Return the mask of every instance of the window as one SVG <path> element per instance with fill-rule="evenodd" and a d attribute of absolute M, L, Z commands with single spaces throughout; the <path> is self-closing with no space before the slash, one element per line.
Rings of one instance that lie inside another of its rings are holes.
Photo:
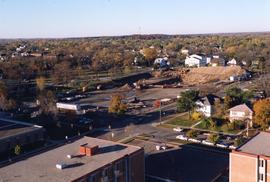
<path fill-rule="evenodd" d="M 259 174 L 259 180 L 262 181 L 264 180 L 264 175 L 263 174 Z"/>
<path fill-rule="evenodd" d="M 264 167 L 264 160 L 259 160 L 259 167 Z"/>

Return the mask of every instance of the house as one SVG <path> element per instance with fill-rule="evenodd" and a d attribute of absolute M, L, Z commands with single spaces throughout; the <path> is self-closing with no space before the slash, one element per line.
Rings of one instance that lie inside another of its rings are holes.
<path fill-rule="evenodd" d="M 27 160 L 21 160 L 1 168 L 0 173 L 0 181 L 27 182 L 31 181 L 46 182 L 115 182 L 123 181 L 128 182 L 145 182 L 145 173 L 144 152 L 143 148 L 139 147 L 95 138 L 88 137 L 84 137 L 75 141 L 71 141 L 66 144 L 39 154 L 32 156 L 27 156 Z"/>
<path fill-rule="evenodd" d="M 219 56 L 213 56 L 213 60 L 212 58 L 210 62 L 211 66 L 215 67 L 218 66 L 225 66 L 225 60 Z"/>
<path fill-rule="evenodd" d="M 201 113 L 205 116 L 207 117 L 211 117 L 213 115 L 214 111 L 214 105 L 216 101 L 220 101 L 222 100 L 218 97 L 212 94 L 208 94 L 208 95 L 202 98 L 197 101 L 196 102 L 196 111 Z"/>
<path fill-rule="evenodd" d="M 229 115 L 229 118 L 231 122 L 235 120 L 242 120 L 242 121 L 247 119 L 252 120 L 253 112 L 246 104 L 243 104 L 235 106 L 228 110 L 230 111 Z"/>
<path fill-rule="evenodd" d="M 232 66 L 237 65 L 237 62 L 235 58 L 234 58 L 226 63 L 228 64 L 226 65 Z"/>
<path fill-rule="evenodd" d="M 270 142 L 270 133 L 266 132 L 259 132 L 244 144 L 230 153 L 229 181 L 232 182 L 269 182 L 270 180 Z"/>
<path fill-rule="evenodd" d="M 188 55 L 189 54 L 189 50 L 187 49 L 181 49 L 181 53 L 185 55 Z"/>
<path fill-rule="evenodd" d="M 205 66 L 207 63 L 207 59 L 205 55 L 201 54 L 192 54 L 194 55 L 187 56 L 185 60 L 185 65 L 189 67 L 195 67 L 193 66 L 200 67 Z"/>

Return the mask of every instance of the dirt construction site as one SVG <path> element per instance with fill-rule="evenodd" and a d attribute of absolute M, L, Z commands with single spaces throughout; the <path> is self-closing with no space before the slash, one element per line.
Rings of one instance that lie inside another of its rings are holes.
<path fill-rule="evenodd" d="M 179 94 L 187 89 L 194 87 L 201 86 L 211 83 L 230 82 L 229 79 L 230 76 L 239 76 L 245 74 L 245 70 L 238 66 L 230 66 L 228 67 L 212 67 L 190 68 L 179 68 L 171 70 L 161 71 L 152 71 L 152 78 L 141 79 L 133 83 L 134 84 L 123 83 L 123 86 L 117 87 L 110 89 L 93 91 L 90 97 L 81 100 L 81 103 L 94 103 L 95 106 L 108 107 L 110 100 L 112 95 L 117 94 L 122 95 L 125 100 L 131 100 L 135 98 L 135 97 L 141 101 L 148 101 L 153 102 L 154 100 L 168 98 L 172 99 L 176 99 Z"/>
<path fill-rule="evenodd" d="M 229 80 L 230 76 L 240 76 L 246 73 L 246 71 L 239 66 L 228 66 L 226 67 L 218 66 L 216 67 L 210 67 L 190 68 L 183 68 L 162 72 L 164 73 L 156 73 L 156 75 L 161 76 L 179 76 L 184 84 L 191 85 L 208 83 L 213 82 L 224 81 Z"/>

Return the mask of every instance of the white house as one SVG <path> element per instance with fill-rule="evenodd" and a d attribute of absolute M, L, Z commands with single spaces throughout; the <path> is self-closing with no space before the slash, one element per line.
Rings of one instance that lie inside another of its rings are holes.
<path fill-rule="evenodd" d="M 232 66 L 237 65 L 237 62 L 234 57 L 233 59 L 227 62 L 227 66 L 228 65 Z"/>
<path fill-rule="evenodd" d="M 231 122 L 235 120 L 240 120 L 242 121 L 248 119 L 252 120 L 253 112 L 246 104 L 243 104 L 235 106 L 228 110 L 230 111 L 229 115 L 229 118 Z"/>
<path fill-rule="evenodd" d="M 188 55 L 189 54 L 189 50 L 187 49 L 181 49 L 181 53 L 185 55 Z"/>
<path fill-rule="evenodd" d="M 194 55 L 187 56 L 185 60 L 185 65 L 191 67 L 195 66 L 197 67 L 201 67 L 206 65 L 207 63 L 207 59 L 205 55 L 200 54 L 196 55 L 198 54 L 192 54 Z"/>
<path fill-rule="evenodd" d="M 214 111 L 214 107 L 215 101 L 220 100 L 220 98 L 214 95 L 210 94 L 202 98 L 197 101 L 196 102 L 196 111 L 201 113 L 205 116 L 207 117 L 211 117 L 213 115 Z"/>

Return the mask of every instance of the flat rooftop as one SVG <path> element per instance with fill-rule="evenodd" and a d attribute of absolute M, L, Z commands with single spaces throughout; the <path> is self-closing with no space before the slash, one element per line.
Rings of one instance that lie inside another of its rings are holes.
<path fill-rule="evenodd" d="M 260 155 L 270 156 L 270 133 L 266 132 L 260 132 L 252 138 L 247 142 L 238 148 L 237 151 L 243 152 L 251 154 Z"/>
<path fill-rule="evenodd" d="M 139 147 L 117 143 L 100 139 L 88 137 L 83 137 L 83 138 L 73 142 L 54 149 L 38 155 L 26 159 L 15 163 L 5 167 L 1 168 L 0 173 L 0 181 L 25 182 L 35 181 L 44 182 L 52 181 L 55 182 L 65 182 L 74 180 L 96 170 L 125 156 L 141 150 L 141 148 Z M 93 146 L 98 145 L 99 147 L 96 155 L 90 156 L 79 155 L 79 146 L 86 144 Z M 61 170 L 56 168 L 56 164 L 63 164 L 63 163 L 69 166 Z M 70 159 L 66 155 L 73 155 L 74 157 Z"/>
<path fill-rule="evenodd" d="M 17 135 L 25 133 L 36 130 L 43 128 L 40 126 L 35 125 L 18 121 L 6 119 L 0 118 L 0 140 L 4 138 L 6 138 Z"/>

